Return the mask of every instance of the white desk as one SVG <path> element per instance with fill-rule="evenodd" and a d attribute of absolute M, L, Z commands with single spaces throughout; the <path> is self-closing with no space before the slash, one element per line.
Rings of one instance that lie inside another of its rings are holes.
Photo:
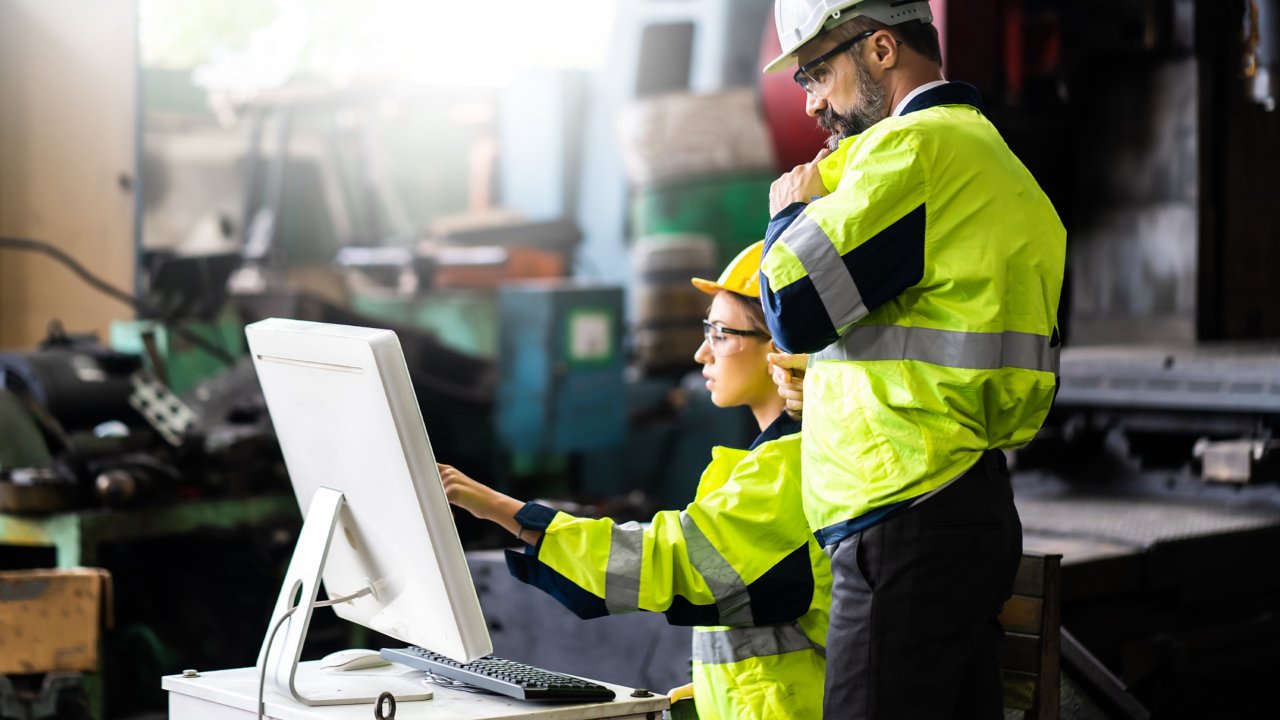
<path fill-rule="evenodd" d="M 631 688 L 602 683 L 614 690 L 617 696 L 613 702 L 574 705 L 529 703 L 500 696 L 469 693 L 428 684 L 424 686 L 435 694 L 432 700 L 398 703 L 396 720 L 502 720 L 509 719 L 558 720 L 660 720 L 669 703 L 665 695 L 657 694 L 647 698 L 631 698 Z M 161 685 L 169 694 L 170 720 L 195 720 L 256 719 L 258 675 L 254 667 L 200 673 L 199 677 L 165 676 Z M 304 706 L 268 688 L 265 701 L 267 717 L 277 720 L 372 720 L 374 716 L 373 704 L 318 707 Z M 424 674 L 399 668 L 399 676 L 416 678 Z M 313 666 L 313 662 L 300 663 L 300 670 Z"/>

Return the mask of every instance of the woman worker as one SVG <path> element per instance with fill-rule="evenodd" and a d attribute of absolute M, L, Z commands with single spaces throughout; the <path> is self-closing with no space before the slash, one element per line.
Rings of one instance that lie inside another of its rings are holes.
<path fill-rule="evenodd" d="M 449 501 L 479 517 L 500 524 L 527 545 L 524 555 L 508 552 L 508 564 L 516 578 L 543 589 L 582 618 L 641 610 L 665 613 L 671 624 L 693 625 L 693 695 L 700 719 L 815 718 L 821 715 L 825 663 L 824 652 L 831 584 L 829 561 L 808 529 L 800 501 L 800 424 L 784 412 L 784 402 L 773 382 L 767 354 L 777 351 L 767 331 L 760 304 L 758 279 L 762 243 L 753 244 L 733 260 L 715 282 L 694 278 L 693 285 L 714 296 L 705 323 L 705 339 L 695 353 L 714 404 L 720 407 L 748 406 L 762 432 L 747 450 L 716 446 L 692 502 L 683 510 L 660 511 L 647 526 L 572 516 L 535 503 L 524 503 L 484 486 L 450 466 L 440 466 Z"/>

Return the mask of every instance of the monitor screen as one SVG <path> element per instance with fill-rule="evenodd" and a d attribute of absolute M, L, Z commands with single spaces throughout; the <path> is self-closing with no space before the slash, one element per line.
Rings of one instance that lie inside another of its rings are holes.
<path fill-rule="evenodd" d="M 372 593 L 333 607 L 337 615 L 399 640 L 444 654 L 461 662 L 491 653 L 491 643 L 397 338 L 392 331 L 270 318 L 246 328 L 249 347 L 299 505 L 305 514 L 318 488 L 327 487 L 341 492 L 344 500 L 327 552 L 322 577 L 327 594 L 334 599 L 372 587 Z"/>

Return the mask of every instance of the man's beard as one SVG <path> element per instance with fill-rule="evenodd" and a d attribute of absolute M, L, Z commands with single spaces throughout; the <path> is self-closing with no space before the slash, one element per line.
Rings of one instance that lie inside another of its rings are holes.
<path fill-rule="evenodd" d="M 853 53 L 853 63 L 857 84 L 857 92 L 854 98 L 853 109 L 847 113 L 838 113 L 829 106 L 819 113 L 818 122 L 820 128 L 830 134 L 827 143 L 828 149 L 835 150 L 841 140 L 861 133 L 889 115 L 886 110 L 887 101 L 885 88 L 873 80 L 864 60 L 860 55 Z"/>

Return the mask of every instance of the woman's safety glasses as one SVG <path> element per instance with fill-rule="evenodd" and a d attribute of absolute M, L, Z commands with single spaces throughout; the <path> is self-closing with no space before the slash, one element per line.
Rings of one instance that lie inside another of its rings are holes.
<path fill-rule="evenodd" d="M 704 320 L 703 325 L 705 341 L 709 346 L 713 354 L 718 357 L 724 357 L 741 352 L 746 347 L 746 337 L 769 337 L 765 332 L 732 329 Z"/>

